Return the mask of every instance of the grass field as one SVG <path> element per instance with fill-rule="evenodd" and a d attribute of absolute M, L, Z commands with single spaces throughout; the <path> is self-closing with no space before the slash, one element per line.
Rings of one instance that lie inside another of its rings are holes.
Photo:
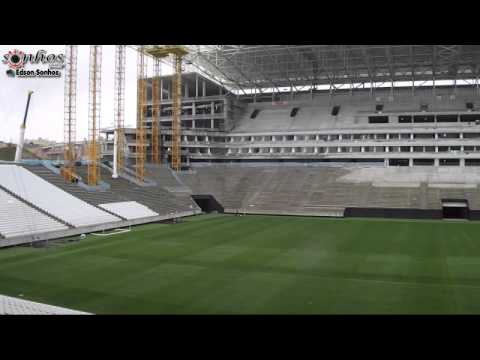
<path fill-rule="evenodd" d="M 17 248 L 0 250 L 0 294 L 15 296 L 23 294 L 25 299 L 96 313 L 219 314 L 331 314 L 480 313 L 480 223 L 433 221 L 415 221 L 356 219 L 330 219 L 263 216 L 207 216 L 189 218 L 178 224 L 151 224 L 135 228 L 131 232 L 107 237 L 90 236 L 81 242 L 43 249 Z"/>

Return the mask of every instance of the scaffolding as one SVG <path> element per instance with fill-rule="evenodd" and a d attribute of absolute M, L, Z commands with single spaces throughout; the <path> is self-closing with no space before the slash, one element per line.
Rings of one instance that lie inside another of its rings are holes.
<path fill-rule="evenodd" d="M 77 77 L 77 45 L 67 45 L 65 49 L 66 60 L 65 69 L 64 98 L 64 163 L 61 172 L 67 182 L 72 182 L 75 175 L 74 166 L 76 157 L 75 152 L 76 130 L 76 99 Z"/>
<path fill-rule="evenodd" d="M 147 53 L 158 59 L 166 57 L 170 55 L 174 55 L 174 67 L 175 71 L 172 83 L 172 105 L 173 115 L 172 119 L 171 164 L 171 168 L 176 171 L 181 170 L 181 92 L 181 84 L 182 62 L 183 57 L 189 52 L 184 47 L 176 45 L 178 46 L 154 46 L 148 49 L 147 48 Z"/>
<path fill-rule="evenodd" d="M 125 61 L 126 45 L 116 45 L 115 66 L 114 100 L 114 121 L 117 143 L 116 152 L 117 172 L 121 172 L 125 165 L 125 150 L 126 152 L 124 117 L 124 102 L 125 80 Z"/>
<path fill-rule="evenodd" d="M 147 75 L 146 73 L 147 67 L 144 49 L 144 45 L 139 47 L 137 55 L 137 118 L 136 141 L 136 177 L 138 181 L 143 182 L 145 175 L 146 142 L 145 114 L 146 106 L 146 97 Z"/>
<path fill-rule="evenodd" d="M 101 152 L 100 145 L 100 117 L 101 73 L 102 51 L 102 45 L 90 45 L 90 52 L 89 85 L 89 108 L 88 147 L 88 185 L 93 186 L 99 185 L 100 177 L 100 156 Z"/>
<path fill-rule="evenodd" d="M 160 136 L 160 95 L 160 61 L 158 58 L 154 58 L 153 71 L 154 72 L 152 80 L 152 136 L 151 140 L 152 148 L 152 155 L 151 159 L 153 163 L 157 164 L 161 163 L 162 156 L 161 151 L 161 146 L 159 142 Z"/>

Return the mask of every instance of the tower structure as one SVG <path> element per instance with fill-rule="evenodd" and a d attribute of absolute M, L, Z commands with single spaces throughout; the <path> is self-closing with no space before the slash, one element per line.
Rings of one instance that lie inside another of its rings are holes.
<path fill-rule="evenodd" d="M 76 99 L 77 77 L 77 54 L 78 50 L 77 45 L 66 45 L 65 52 L 65 72 L 64 95 L 64 163 L 61 171 L 66 181 L 71 182 L 75 176 L 74 167 L 76 156 L 75 152 L 76 130 Z"/>
<path fill-rule="evenodd" d="M 147 49 L 147 53 L 158 59 L 173 55 L 174 70 L 175 70 L 172 82 L 172 130 L 171 163 L 171 168 L 177 171 L 181 170 L 181 93 L 182 59 L 188 52 L 184 47 L 176 45 L 174 46 L 154 46 Z"/>
<path fill-rule="evenodd" d="M 88 139 L 88 185 L 93 186 L 99 185 L 100 177 L 100 156 L 101 152 L 100 145 L 100 133 L 101 85 L 101 75 L 102 47 L 99 45 L 90 45 L 89 88 L 89 116 Z"/>
<path fill-rule="evenodd" d="M 140 46 L 137 55 L 137 117 L 136 140 L 136 177 L 138 181 L 143 182 L 145 175 L 146 142 L 145 112 L 146 108 L 146 99 L 147 73 L 146 75 L 147 67 L 144 46 Z"/>
<path fill-rule="evenodd" d="M 125 73 L 126 45 L 116 45 L 115 62 L 114 102 L 114 125 L 115 129 L 114 152 L 114 177 L 118 176 L 118 173 L 122 171 L 125 165 L 125 150 L 126 148 L 124 127 L 124 102 L 125 80 Z"/>

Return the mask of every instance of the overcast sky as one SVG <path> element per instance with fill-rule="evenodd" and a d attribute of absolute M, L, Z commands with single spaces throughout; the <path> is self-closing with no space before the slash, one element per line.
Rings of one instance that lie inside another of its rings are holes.
<path fill-rule="evenodd" d="M 0 45 L 0 140 L 17 142 L 20 125 L 23 119 L 27 97 L 27 90 L 34 90 L 30 105 L 25 136 L 27 139 L 46 138 L 63 142 L 64 98 L 64 70 L 61 78 L 48 79 L 44 78 L 11 78 L 6 75 L 7 65 L 1 63 L 4 54 L 13 49 L 18 49 L 26 53 L 35 53 L 42 49 L 54 54 L 65 53 L 65 46 L 37 45 Z M 79 45 L 78 50 L 77 77 L 77 140 L 82 140 L 88 136 L 88 98 L 89 68 L 89 45 Z M 115 45 L 103 45 L 101 92 L 101 127 L 113 126 L 114 89 Z M 136 121 L 136 68 L 137 56 L 135 50 L 127 47 L 126 58 L 125 111 L 125 126 L 134 126 Z M 172 71 L 168 66 L 162 65 L 162 74 L 167 74 Z M 148 60 L 148 75 L 152 75 L 152 63 Z M 29 64 L 24 69 L 36 69 L 36 66 Z M 49 67 L 45 65 L 40 68 L 45 70 Z"/>

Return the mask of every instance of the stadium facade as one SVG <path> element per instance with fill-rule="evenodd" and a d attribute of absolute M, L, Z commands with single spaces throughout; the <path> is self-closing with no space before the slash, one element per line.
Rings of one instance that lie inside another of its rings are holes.
<path fill-rule="evenodd" d="M 445 87 L 412 89 L 408 88 L 344 91 L 331 92 L 323 91 L 296 94 L 276 95 L 274 99 L 247 99 L 227 93 L 225 89 L 196 74 L 187 74 L 182 103 L 182 159 L 186 167 L 195 162 L 228 162 L 277 161 L 326 162 L 332 161 L 349 162 L 380 162 L 388 166 L 480 166 L 480 114 L 476 89 L 471 87 Z M 171 100 L 165 87 L 161 107 L 161 152 L 167 162 L 171 144 Z M 105 160 L 113 160 L 113 129 L 104 129 L 106 139 L 103 156 Z M 135 154 L 135 128 L 125 130 L 129 156 L 134 162 Z M 151 129 L 151 97 L 145 120 Z M 169 79 L 165 77 L 161 81 L 168 84 Z M 207 83 L 209 90 L 204 92 Z M 203 89 L 199 91 L 200 83 Z"/>

